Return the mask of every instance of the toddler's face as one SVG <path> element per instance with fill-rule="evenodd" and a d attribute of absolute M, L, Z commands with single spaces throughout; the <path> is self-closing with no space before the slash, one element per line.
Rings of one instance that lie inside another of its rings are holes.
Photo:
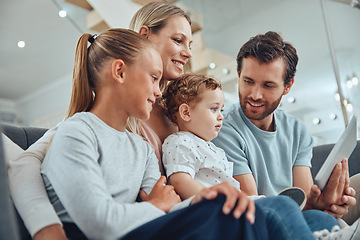
<path fill-rule="evenodd" d="M 224 96 L 223 91 L 219 88 L 214 90 L 206 89 L 201 95 L 200 93 L 201 101 L 190 104 L 190 115 L 191 119 L 187 127 L 189 131 L 206 141 L 210 141 L 216 137 L 222 126 L 223 116 L 221 112 L 224 106 Z"/>

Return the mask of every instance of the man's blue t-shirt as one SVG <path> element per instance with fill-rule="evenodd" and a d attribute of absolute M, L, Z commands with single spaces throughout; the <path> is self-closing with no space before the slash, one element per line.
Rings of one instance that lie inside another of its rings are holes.
<path fill-rule="evenodd" d="M 224 116 L 223 126 L 217 138 L 213 139 L 213 143 L 224 150 L 229 161 L 234 162 L 234 171 L 232 175 L 253 174 L 258 190 L 258 194 L 267 196 L 276 195 L 283 189 L 292 186 L 293 182 L 292 173 L 293 166 L 307 166 L 311 167 L 313 140 L 301 121 L 279 109 L 274 110 L 275 122 L 275 132 L 264 131 L 255 126 L 243 113 L 239 103 L 231 106 Z"/>

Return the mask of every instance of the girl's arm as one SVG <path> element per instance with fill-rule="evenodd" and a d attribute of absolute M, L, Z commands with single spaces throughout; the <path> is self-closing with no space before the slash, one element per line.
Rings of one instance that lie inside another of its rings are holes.
<path fill-rule="evenodd" d="M 176 172 L 169 176 L 169 180 L 171 185 L 174 186 L 175 191 L 179 194 L 182 199 L 186 199 L 197 194 L 203 189 L 205 188 L 204 186 L 194 179 L 192 178 L 190 174 L 183 172 Z"/>
<path fill-rule="evenodd" d="M 48 144 L 53 135 L 58 127 L 54 127 L 46 132 L 39 140 L 29 147 L 29 149 L 22 153 L 16 158 L 10 160 L 8 173 L 9 177 L 10 190 L 14 204 L 32 237 L 33 236 L 38 239 L 36 233 L 48 226 L 56 224 L 61 226 L 61 222 L 48 198 L 40 172 L 41 163 L 44 158 Z M 46 231 L 42 231 L 42 234 L 46 233 Z"/>

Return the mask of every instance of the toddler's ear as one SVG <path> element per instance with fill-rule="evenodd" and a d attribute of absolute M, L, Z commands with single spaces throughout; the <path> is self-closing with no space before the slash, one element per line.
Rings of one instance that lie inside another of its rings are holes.
<path fill-rule="evenodd" d="M 121 83 L 125 82 L 124 81 L 124 70 L 125 64 L 121 59 L 117 59 L 113 61 L 112 66 L 112 70 L 111 68 L 113 78 L 118 82 Z"/>
<path fill-rule="evenodd" d="M 179 115 L 183 121 L 189 122 L 191 119 L 190 112 L 190 108 L 188 104 L 184 103 L 179 106 Z"/>

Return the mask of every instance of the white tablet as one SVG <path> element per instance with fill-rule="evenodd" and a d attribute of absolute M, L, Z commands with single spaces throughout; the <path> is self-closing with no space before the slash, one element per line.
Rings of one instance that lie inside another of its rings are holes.
<path fill-rule="evenodd" d="M 343 158 L 349 158 L 355 147 L 357 143 L 357 119 L 355 115 L 354 115 L 350 122 L 338 141 L 335 145 L 320 169 L 315 178 L 315 182 L 322 191 L 326 185 L 329 178 L 337 162 L 341 162 Z"/>

